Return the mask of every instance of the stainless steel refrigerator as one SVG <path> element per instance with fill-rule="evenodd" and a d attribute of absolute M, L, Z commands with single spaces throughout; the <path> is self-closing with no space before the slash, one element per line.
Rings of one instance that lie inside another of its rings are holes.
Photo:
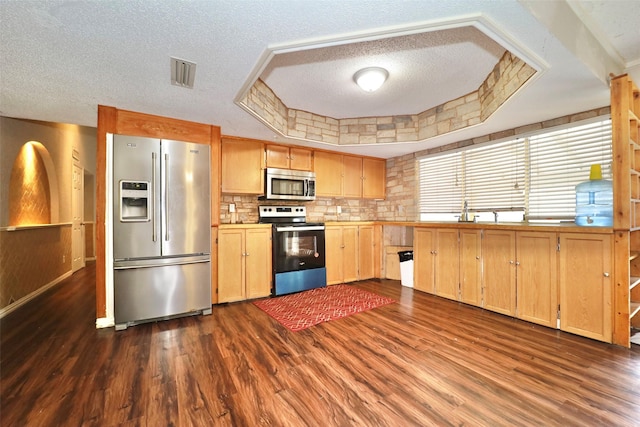
<path fill-rule="evenodd" d="M 211 283 L 210 252 L 211 248 L 210 211 L 210 149 L 207 145 L 160 139 L 114 135 L 113 150 L 113 250 L 114 272 L 114 311 L 116 331 L 140 322 L 165 319 L 181 315 L 211 314 Z"/>

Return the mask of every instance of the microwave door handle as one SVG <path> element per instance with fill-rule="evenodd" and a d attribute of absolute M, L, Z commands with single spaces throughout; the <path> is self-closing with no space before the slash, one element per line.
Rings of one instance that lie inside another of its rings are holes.
<path fill-rule="evenodd" d="M 304 186 L 303 188 L 303 192 L 304 196 L 309 196 L 309 181 L 308 179 L 304 179 L 303 182 Z"/>

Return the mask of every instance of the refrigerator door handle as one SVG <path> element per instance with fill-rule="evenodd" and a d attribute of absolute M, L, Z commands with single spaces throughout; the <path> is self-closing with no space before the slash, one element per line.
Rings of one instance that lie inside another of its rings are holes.
<path fill-rule="evenodd" d="M 156 153 L 152 151 L 152 192 L 153 196 L 151 205 L 152 213 L 152 238 L 153 242 L 157 242 L 157 236 L 156 225 L 157 217 L 156 206 L 155 201 L 157 196 L 156 181 Z"/>
<path fill-rule="evenodd" d="M 165 194 L 163 206 L 164 210 L 165 232 L 165 241 L 169 241 L 169 202 L 169 181 L 168 177 L 169 163 L 169 155 L 165 153 L 165 161 L 163 166 L 164 168 L 164 190 Z"/>
<path fill-rule="evenodd" d="M 118 261 L 114 262 L 114 270 L 123 270 L 145 268 L 154 268 L 175 265 L 182 265 L 204 263 L 210 263 L 210 255 L 205 255 L 203 256 L 184 257 L 172 258 L 168 258 L 152 260 L 140 260 Z"/>

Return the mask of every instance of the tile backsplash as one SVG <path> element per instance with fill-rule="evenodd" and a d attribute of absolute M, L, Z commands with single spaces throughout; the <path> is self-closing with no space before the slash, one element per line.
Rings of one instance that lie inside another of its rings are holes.
<path fill-rule="evenodd" d="M 257 196 L 222 194 L 221 203 L 220 224 L 231 224 L 231 214 L 229 210 L 229 204 L 234 203 L 236 208 L 237 223 L 258 223 L 258 205 L 276 205 L 287 206 L 304 205 L 307 209 L 307 221 L 312 222 L 345 221 L 371 221 L 376 219 L 376 208 L 378 201 L 363 199 L 319 198 L 311 202 L 291 202 L 259 200 Z M 341 213 L 337 214 L 339 206 Z"/>

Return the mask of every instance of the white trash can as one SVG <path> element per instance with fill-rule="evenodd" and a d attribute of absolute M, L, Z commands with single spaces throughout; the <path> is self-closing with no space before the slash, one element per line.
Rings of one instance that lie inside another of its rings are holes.
<path fill-rule="evenodd" d="M 398 253 L 400 261 L 400 267 L 401 285 L 407 287 L 413 287 L 413 251 L 400 251 Z"/>

